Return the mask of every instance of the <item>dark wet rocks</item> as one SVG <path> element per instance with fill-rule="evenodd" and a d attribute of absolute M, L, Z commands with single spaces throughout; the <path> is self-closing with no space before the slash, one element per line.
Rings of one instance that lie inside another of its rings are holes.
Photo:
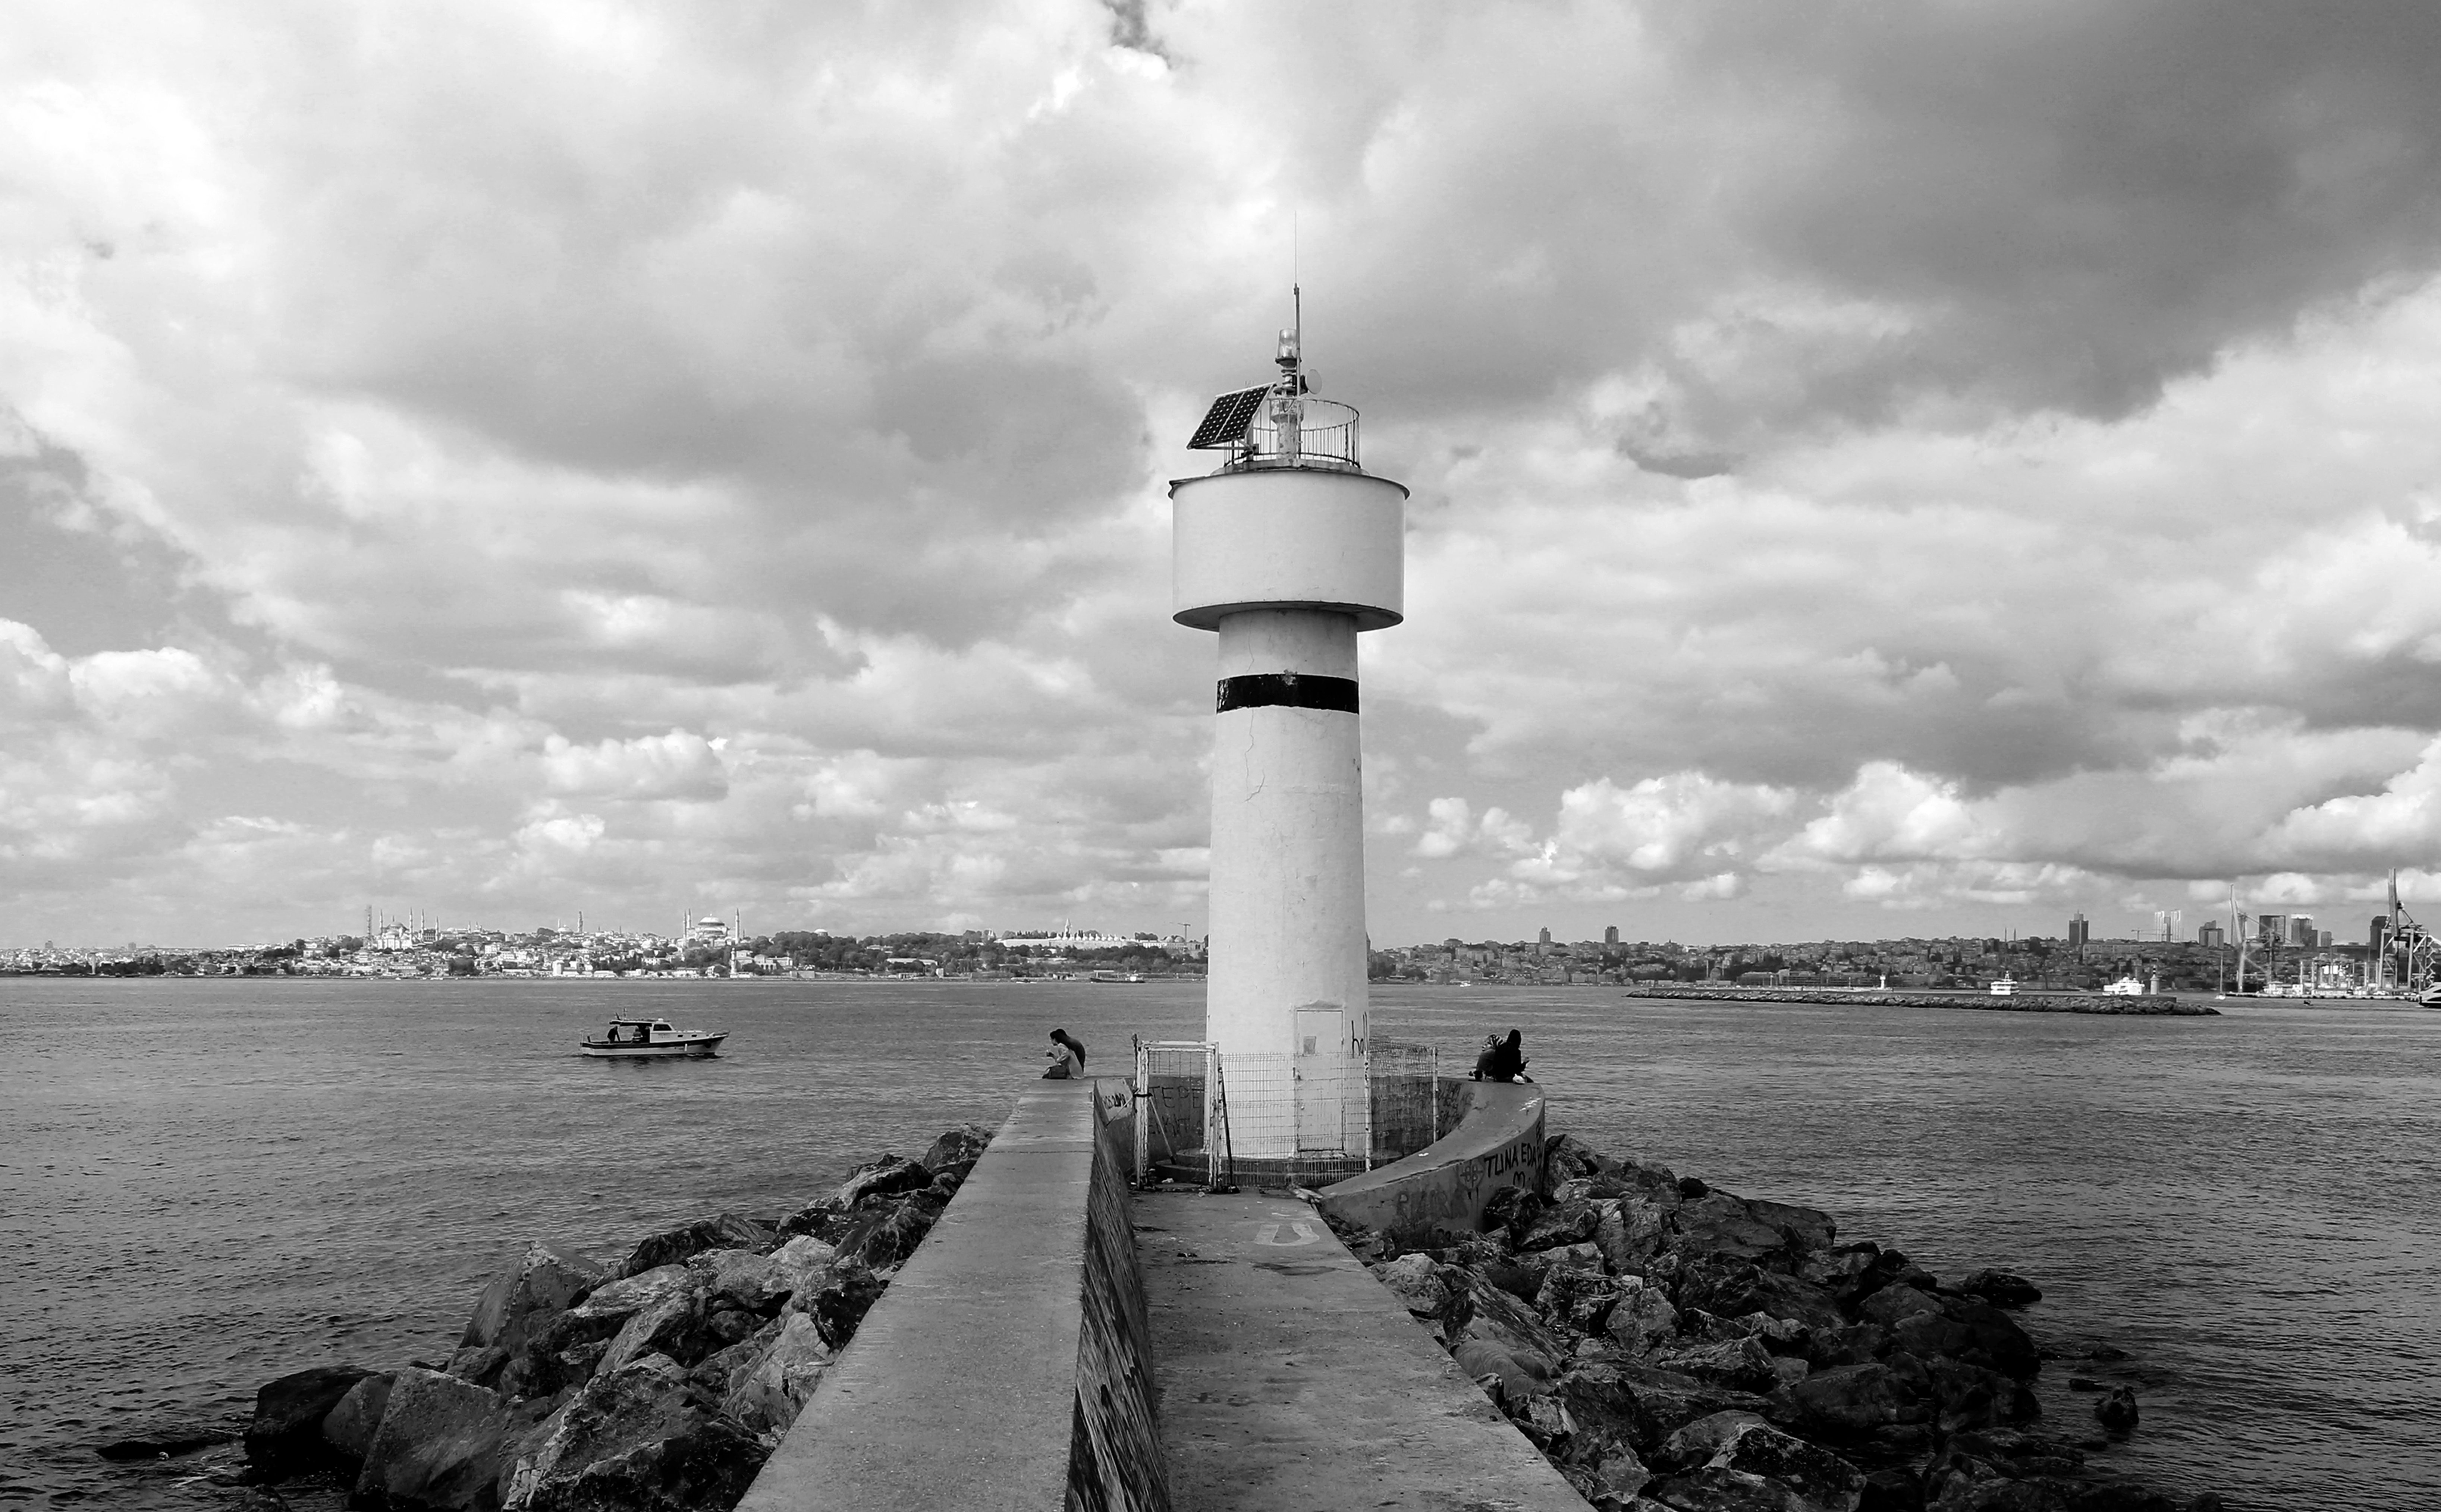
<path fill-rule="evenodd" d="M 649 1235 L 608 1266 L 556 1245 L 534 1244 L 485 1288 L 444 1367 L 415 1362 L 392 1374 L 330 1365 L 285 1376 L 262 1387 L 246 1441 L 248 1479 L 259 1485 L 313 1476 L 351 1486 L 352 1506 L 523 1512 L 667 1512 L 734 1505 L 900 1266 L 913 1254 L 981 1155 L 990 1132 L 969 1125 L 945 1133 L 919 1161 L 890 1156 L 858 1168 L 837 1190 L 785 1215 L 714 1215 Z M 1529 1305 L 1512 1301 L 1506 1326 L 1544 1328 Z M 1486 1335 L 1503 1339 L 1492 1304 L 1486 1304 Z"/>
<path fill-rule="evenodd" d="M 1815 1210 L 1729 1194 L 1651 1162 L 1616 1160 L 1564 1135 L 1547 1143 L 1548 1193 L 1503 1194 L 1487 1212 L 1483 1233 L 1408 1253 L 1378 1232 L 1342 1231 L 1384 1285 L 1590 1503 L 1608 1512 L 2180 1512 L 2178 1504 L 2095 1473 L 2081 1448 L 2042 1432 L 2034 1382 L 2043 1353 L 2007 1310 L 2041 1298 L 2025 1277 L 1987 1269 L 1948 1288 L 1900 1251 L 1840 1240 L 1832 1218 Z M 2106 1426 L 2122 1411 L 2114 1395 L 2096 1406 Z"/>

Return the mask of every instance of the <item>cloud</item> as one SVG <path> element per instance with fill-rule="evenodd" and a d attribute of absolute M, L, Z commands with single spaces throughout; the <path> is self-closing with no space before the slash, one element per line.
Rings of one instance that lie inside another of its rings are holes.
<path fill-rule="evenodd" d="M 2221 6 L 1715 9 L 1427 5 L 1403 13 L 1035 0 L 950 12 L 444 4 L 404 13 L 154 2 L 124 14 L 34 3 L 0 86 L 0 888 L 28 928 L 295 931 L 335 898 L 487 910 L 726 909 L 854 927 L 1082 913 L 1165 929 L 1196 913 L 1211 643 L 1166 621 L 1165 481 L 1202 402 L 1261 374 L 1294 275 L 1324 389 L 1365 405 L 1367 462 L 1410 485 L 1410 621 L 1365 639 L 1366 740 L 1378 848 L 1416 875 L 1376 878 L 1377 938 L 1442 907 L 1749 918 L 1813 933 L 1897 906 L 1971 915 L 2278 873 L 2342 891 L 2430 853 L 2441 564 L 2441 35 L 2430 6 L 2384 3 L 2333 18 Z"/>

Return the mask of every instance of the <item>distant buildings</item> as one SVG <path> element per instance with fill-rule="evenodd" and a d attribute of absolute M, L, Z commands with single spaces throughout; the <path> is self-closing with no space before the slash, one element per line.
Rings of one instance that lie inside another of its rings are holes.
<path fill-rule="evenodd" d="M 2068 926 L 2067 944 L 2070 948 L 2081 953 L 2090 939 L 2090 925 L 2082 912 L 2072 914 Z"/>
<path fill-rule="evenodd" d="M 2217 923 L 2207 922 L 2197 929 L 2197 944 L 2202 948 L 2217 950 L 2224 946 L 2226 939 L 2225 932 Z"/>

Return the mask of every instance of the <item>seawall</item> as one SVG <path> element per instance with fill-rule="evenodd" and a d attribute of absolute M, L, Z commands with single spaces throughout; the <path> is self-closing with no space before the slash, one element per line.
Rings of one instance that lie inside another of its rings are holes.
<path fill-rule="evenodd" d="M 869 1314 L 739 1504 L 747 1512 L 888 1511 L 948 1507 L 992 1509 L 1110 1508 L 1166 1512 L 1168 1485 L 1153 1418 L 1154 1396 L 1124 1152 L 1133 1103 L 1123 1082 L 1041 1082 L 1022 1096 L 938 1223 Z"/>

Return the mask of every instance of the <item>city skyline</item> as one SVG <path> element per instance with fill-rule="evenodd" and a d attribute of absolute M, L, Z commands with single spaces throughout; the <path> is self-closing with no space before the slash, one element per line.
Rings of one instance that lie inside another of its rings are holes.
<path fill-rule="evenodd" d="M 251 939 L 348 909 L 641 920 L 740 909 L 756 927 L 859 932 L 1077 916 L 1117 930 L 1204 928 L 1210 647 L 1168 620 L 1168 480 L 1207 467 L 1183 445 L 1212 395 L 1262 380 L 1301 279 L 1307 355 L 1327 392 L 1364 410 L 1366 466 L 1409 486 L 1408 621 L 1363 646 L 1367 911 L 1375 937 L 1801 939 L 1989 934 L 2228 912 L 2371 915 L 2395 867 L 2411 908 L 2441 899 L 2441 22 L 2429 5 L 2370 5 L 2329 18 L 2194 4 L 2044 10 L 1423 7 L 1403 13 L 1111 1 L 717 18 L 681 5 L 296 11 L 163 1 L 124 18 L 34 0 L 0 69 L 0 172 L 10 186 L 0 268 L 0 939 Z"/>

